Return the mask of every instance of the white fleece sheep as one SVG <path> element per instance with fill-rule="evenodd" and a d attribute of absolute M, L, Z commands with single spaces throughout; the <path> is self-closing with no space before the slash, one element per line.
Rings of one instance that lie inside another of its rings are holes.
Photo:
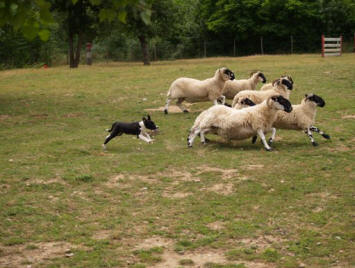
<path fill-rule="evenodd" d="M 288 114 L 279 112 L 273 125 L 275 128 L 297 130 L 303 130 L 307 134 L 310 139 L 313 146 L 319 145 L 313 140 L 312 131 L 320 134 L 326 139 L 330 139 L 330 136 L 323 132 L 319 129 L 313 125 L 315 121 L 316 114 L 316 110 L 317 106 L 324 107 L 325 103 L 321 97 L 314 94 L 306 94 L 304 99 L 300 102 L 302 104 L 292 105 L 293 111 Z M 275 136 L 272 136 L 269 141 L 272 142 Z"/>
<path fill-rule="evenodd" d="M 243 90 L 255 90 L 257 84 L 260 80 L 262 83 L 266 83 L 266 79 L 263 73 L 259 71 L 255 71 L 257 72 L 252 72 L 249 79 L 243 79 L 230 81 L 226 81 L 222 93 L 227 99 L 233 99 L 235 95 L 239 92 Z"/>
<path fill-rule="evenodd" d="M 268 83 L 264 85 L 259 89 L 262 90 L 269 90 L 273 88 L 274 87 L 274 83 L 278 81 L 280 79 L 284 79 L 282 78 L 289 80 L 293 86 L 294 82 L 291 76 L 286 75 L 282 75 L 279 79 L 274 80 L 272 83 Z"/>
<path fill-rule="evenodd" d="M 246 108 L 252 106 L 253 106 L 256 104 L 248 98 L 245 98 L 243 99 L 235 105 L 236 106 L 232 108 L 237 109 L 241 109 Z"/>
<path fill-rule="evenodd" d="M 280 95 L 289 100 L 290 90 L 292 90 L 292 84 L 286 79 L 281 79 L 276 82 L 275 83 L 273 89 L 269 90 L 262 91 L 246 90 L 239 92 L 234 98 L 232 103 L 232 107 L 236 107 L 234 106 L 243 99 L 248 98 L 256 104 L 263 102 L 263 101 L 271 96 L 276 95 Z"/>
<path fill-rule="evenodd" d="M 227 80 L 233 80 L 235 76 L 233 72 L 227 68 L 223 67 L 224 68 L 217 69 L 213 77 L 201 81 L 196 79 L 188 78 L 184 77 L 176 79 L 171 85 L 167 94 L 167 98 L 166 103 L 164 110 L 165 114 L 167 114 L 169 105 L 171 101 L 175 99 L 177 100 L 176 105 L 184 112 L 188 112 L 186 108 L 182 104 L 183 101 L 192 102 L 212 101 L 216 105 L 218 99 L 222 99 L 222 104 L 224 104 L 225 97 L 222 95 L 222 91 L 224 84 Z"/>
<path fill-rule="evenodd" d="M 270 97 L 261 104 L 239 110 L 221 105 L 213 106 L 201 113 L 196 119 L 188 137 L 188 146 L 192 147 L 193 142 L 197 135 L 200 135 L 201 142 L 205 144 L 205 133 L 212 133 L 221 136 L 228 140 L 239 140 L 248 138 L 258 134 L 262 140 L 266 150 L 270 151 L 271 149 L 265 139 L 264 132 L 269 132 L 276 117 L 276 113 L 280 110 L 288 112 L 292 111 L 292 106 L 288 100 L 279 95 Z"/>

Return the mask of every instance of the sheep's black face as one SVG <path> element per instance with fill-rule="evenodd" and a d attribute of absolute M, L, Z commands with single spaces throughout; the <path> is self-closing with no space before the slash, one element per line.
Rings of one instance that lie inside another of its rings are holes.
<path fill-rule="evenodd" d="M 294 82 L 291 76 L 286 76 L 287 78 L 291 83 L 292 84 L 294 84 Z"/>
<path fill-rule="evenodd" d="M 282 107 L 283 105 L 283 110 L 286 112 L 290 113 L 292 110 L 292 106 L 289 100 L 285 98 L 280 95 L 278 96 L 273 96 L 272 99 L 276 102 L 278 102 Z"/>
<path fill-rule="evenodd" d="M 322 107 L 326 106 L 325 105 L 325 101 L 319 96 L 314 94 L 307 95 L 306 93 L 306 98 L 310 101 L 311 101 L 317 104 L 317 106 Z"/>
<path fill-rule="evenodd" d="M 158 130 L 158 128 L 155 124 L 151 119 L 149 115 L 148 116 L 147 118 L 143 117 L 143 121 L 144 125 L 147 129 L 154 130 L 154 131 Z"/>
<path fill-rule="evenodd" d="M 292 90 L 293 88 L 293 84 L 289 81 L 285 79 L 283 79 L 282 78 L 281 83 L 287 87 L 287 89 Z"/>
<path fill-rule="evenodd" d="M 227 69 L 223 72 L 227 75 L 229 75 L 227 76 L 231 79 L 229 80 L 234 80 L 235 79 L 235 75 L 234 74 L 231 70 Z"/>
<path fill-rule="evenodd" d="M 256 104 L 248 98 L 246 98 L 242 100 L 241 103 L 241 104 L 250 106 L 254 106 Z"/>
<path fill-rule="evenodd" d="M 260 72 L 258 76 L 262 79 L 262 83 L 266 83 L 266 78 L 263 73 Z"/>

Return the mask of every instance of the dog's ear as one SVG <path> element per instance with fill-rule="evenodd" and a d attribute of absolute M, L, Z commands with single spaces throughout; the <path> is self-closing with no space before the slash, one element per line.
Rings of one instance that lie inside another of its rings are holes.
<path fill-rule="evenodd" d="M 148 120 L 144 117 L 141 119 L 144 121 Z"/>
<path fill-rule="evenodd" d="M 147 116 L 148 121 L 149 120 L 151 120 L 151 118 L 149 114 Z"/>

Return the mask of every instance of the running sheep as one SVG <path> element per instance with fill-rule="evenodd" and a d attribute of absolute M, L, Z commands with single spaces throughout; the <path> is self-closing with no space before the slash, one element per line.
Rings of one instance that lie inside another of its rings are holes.
<path fill-rule="evenodd" d="M 243 79 L 239 80 L 227 81 L 226 82 L 224 86 L 222 94 L 228 99 L 233 99 L 235 95 L 239 92 L 243 90 L 255 90 L 256 88 L 257 83 L 260 81 L 265 84 L 266 80 L 266 79 L 263 73 L 259 71 L 255 71 L 257 72 L 252 72 L 249 79 Z"/>
<path fill-rule="evenodd" d="M 167 94 L 166 104 L 164 108 L 164 113 L 168 115 L 168 109 L 169 105 L 172 100 L 177 100 L 176 105 L 184 112 L 189 112 L 182 104 L 183 101 L 191 102 L 191 103 L 195 102 L 212 101 L 216 105 L 218 104 L 217 101 L 222 99 L 222 104 L 224 104 L 225 98 L 222 94 L 223 87 L 226 81 L 235 79 L 235 76 L 233 72 L 227 68 L 223 67 L 224 68 L 217 69 L 213 77 L 201 81 L 196 79 L 188 78 L 184 77 L 176 79 L 171 85 Z"/>
<path fill-rule="evenodd" d="M 232 107 L 236 107 L 234 106 L 243 99 L 248 98 L 256 104 L 258 104 L 262 102 L 271 96 L 276 95 L 280 95 L 287 99 L 289 99 L 290 91 L 291 91 L 293 87 L 292 83 L 288 80 L 284 78 L 280 79 L 278 79 L 274 84 L 274 85 L 273 89 L 263 91 L 245 90 L 238 93 L 234 98 L 232 103 Z"/>
<path fill-rule="evenodd" d="M 292 112 L 287 114 L 278 112 L 275 122 L 273 123 L 273 127 L 280 129 L 298 130 L 302 130 L 309 137 L 311 142 L 313 146 L 317 146 L 319 144 L 313 139 L 312 132 L 319 133 L 322 137 L 326 139 L 330 139 L 330 136 L 322 131 L 314 125 L 315 121 L 316 113 L 316 107 L 325 107 L 325 102 L 320 96 L 313 94 L 306 94 L 304 99 L 300 103 L 302 104 L 292 105 Z M 270 139 L 269 142 L 272 143 L 275 137 L 276 132 Z"/>
<path fill-rule="evenodd" d="M 270 83 L 266 84 L 261 87 L 260 90 L 269 90 L 273 88 L 274 87 L 274 83 L 278 81 L 279 79 L 274 80 L 272 83 Z M 285 75 L 284 75 L 279 78 L 282 79 L 284 79 L 282 78 L 289 80 L 292 85 L 294 84 L 294 82 L 291 76 Z"/>
<path fill-rule="evenodd" d="M 197 135 L 200 135 L 201 142 L 205 144 L 205 134 L 210 133 L 221 136 L 228 140 L 240 140 L 248 138 L 258 134 L 262 140 L 265 148 L 268 152 L 272 150 L 266 141 L 264 133 L 270 131 L 273 123 L 276 118 L 277 111 L 281 110 L 289 113 L 292 109 L 291 102 L 280 95 L 275 95 L 268 98 L 260 104 L 239 110 L 221 105 L 213 106 L 201 113 L 196 119 L 187 139 L 188 146 L 192 147 L 193 142 Z"/>

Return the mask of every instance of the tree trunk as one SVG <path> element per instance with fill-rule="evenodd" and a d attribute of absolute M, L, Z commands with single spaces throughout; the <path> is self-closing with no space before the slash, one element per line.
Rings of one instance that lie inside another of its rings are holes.
<path fill-rule="evenodd" d="M 71 33 L 69 35 L 69 62 L 70 68 L 77 68 L 80 62 L 80 55 L 82 43 L 82 33 L 79 33 L 77 42 L 76 51 L 74 51 L 74 35 L 75 34 Z"/>
<path fill-rule="evenodd" d="M 74 48 L 73 44 L 74 40 L 73 35 L 71 32 L 69 35 L 69 62 L 70 68 L 75 68 L 74 63 Z"/>
<path fill-rule="evenodd" d="M 81 32 L 79 32 L 78 36 L 77 45 L 75 59 L 75 67 L 79 67 L 78 66 L 80 62 L 80 55 L 82 44 L 82 36 L 83 36 Z"/>
<path fill-rule="evenodd" d="M 139 38 L 142 50 L 143 56 L 143 61 L 144 65 L 150 65 L 149 53 L 148 48 L 148 44 L 146 39 L 144 35 L 140 35 L 142 36 L 139 36 Z"/>

